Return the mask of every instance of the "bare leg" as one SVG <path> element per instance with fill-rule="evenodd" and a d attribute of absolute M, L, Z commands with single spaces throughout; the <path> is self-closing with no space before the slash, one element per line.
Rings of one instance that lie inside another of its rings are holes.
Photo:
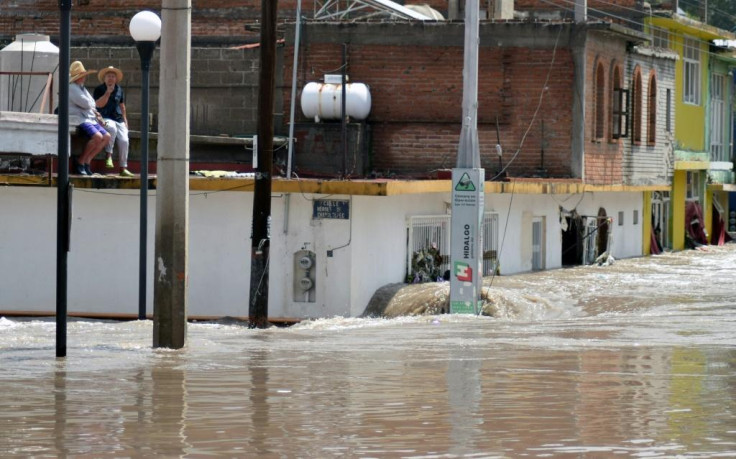
<path fill-rule="evenodd" d="M 100 142 L 103 137 L 100 133 L 96 133 L 95 135 L 90 138 L 85 147 L 79 159 L 80 164 L 84 165 L 89 163 L 92 157 L 97 153 L 97 149 Z"/>
<path fill-rule="evenodd" d="M 80 158 L 80 164 L 89 164 L 94 157 L 109 143 L 110 139 L 109 133 L 104 136 L 100 133 L 96 133 L 88 142 Z"/>

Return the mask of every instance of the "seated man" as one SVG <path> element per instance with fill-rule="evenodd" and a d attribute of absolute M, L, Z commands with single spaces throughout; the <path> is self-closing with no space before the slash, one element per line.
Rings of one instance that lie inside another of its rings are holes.
<path fill-rule="evenodd" d="M 129 177 L 134 175 L 127 170 L 127 160 L 129 148 L 128 126 L 123 89 L 118 85 L 123 79 L 123 71 L 111 66 L 101 70 L 98 74 L 98 78 L 101 84 L 95 88 L 93 95 L 96 105 L 104 120 L 104 126 L 111 135 L 111 141 L 105 146 L 106 154 L 106 168 L 113 168 L 112 153 L 113 147 L 117 143 L 119 154 L 120 176 Z"/>
<path fill-rule="evenodd" d="M 90 162 L 111 140 L 110 134 L 100 125 L 102 118 L 95 108 L 95 101 L 85 87 L 84 83 L 87 75 L 96 71 L 86 71 L 81 61 L 75 61 L 70 66 L 69 107 L 69 116 L 77 116 L 83 120 L 78 129 L 89 138 L 81 155 L 78 160 L 77 171 L 80 175 L 92 175 Z"/>

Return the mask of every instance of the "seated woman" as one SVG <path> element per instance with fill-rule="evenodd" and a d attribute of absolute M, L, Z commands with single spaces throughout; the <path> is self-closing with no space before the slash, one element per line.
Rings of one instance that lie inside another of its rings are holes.
<path fill-rule="evenodd" d="M 78 160 L 77 171 L 80 175 L 92 175 L 90 162 L 110 142 L 111 136 L 102 125 L 102 118 L 96 109 L 95 101 L 85 87 L 84 84 L 87 74 L 96 73 L 96 70 L 86 71 L 81 61 L 75 61 L 70 66 L 69 109 L 69 115 L 80 117 L 83 121 L 78 127 L 79 131 L 86 135 L 89 139 L 83 151 Z"/>

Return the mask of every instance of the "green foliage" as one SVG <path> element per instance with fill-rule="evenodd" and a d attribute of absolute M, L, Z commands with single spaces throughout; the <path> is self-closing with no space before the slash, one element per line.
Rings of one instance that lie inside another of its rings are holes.
<path fill-rule="evenodd" d="M 736 32 L 736 1 L 732 0 L 707 0 L 707 5 L 708 11 L 706 24 L 731 32 Z M 680 0 L 679 5 L 685 13 L 694 18 L 702 18 L 702 10 L 703 0 Z"/>
<path fill-rule="evenodd" d="M 407 277 L 406 282 L 411 283 L 434 282 L 442 279 L 441 264 L 442 266 L 442 257 L 437 247 L 433 244 L 412 253 L 411 272 Z"/>
<path fill-rule="evenodd" d="M 708 11 L 709 24 L 724 30 L 732 32 L 736 32 L 736 2 L 733 0 L 708 0 Z"/>

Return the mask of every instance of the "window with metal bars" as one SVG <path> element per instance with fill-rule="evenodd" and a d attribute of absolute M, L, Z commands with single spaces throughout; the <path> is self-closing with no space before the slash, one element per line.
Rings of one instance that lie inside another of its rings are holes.
<path fill-rule="evenodd" d="M 648 97 L 648 115 L 647 144 L 651 146 L 656 145 L 657 106 L 657 85 L 656 76 L 652 75 L 649 80 Z"/>
<path fill-rule="evenodd" d="M 698 40 L 691 38 L 684 38 L 683 55 L 683 102 L 687 104 L 700 105 L 701 101 L 701 75 L 700 52 L 700 46 Z"/>
<path fill-rule="evenodd" d="M 605 126 L 605 72 L 602 64 L 599 63 L 596 70 L 595 105 L 595 118 L 594 136 L 595 140 L 600 140 L 604 138 L 605 132 L 604 128 Z"/>
<path fill-rule="evenodd" d="M 632 106 L 633 115 L 632 116 L 632 141 L 636 144 L 640 144 L 642 137 L 642 97 L 643 87 L 640 69 L 638 67 L 634 73 L 633 83 Z"/>

